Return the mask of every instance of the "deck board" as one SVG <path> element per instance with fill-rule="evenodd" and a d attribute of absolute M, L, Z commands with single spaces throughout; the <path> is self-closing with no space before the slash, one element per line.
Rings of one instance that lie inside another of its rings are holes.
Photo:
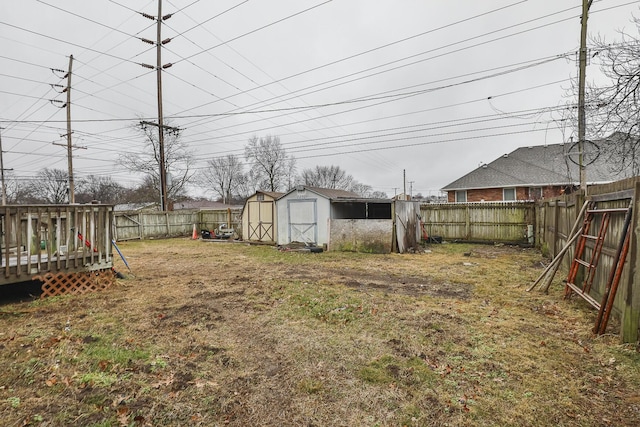
<path fill-rule="evenodd" d="M 8 205 L 0 208 L 0 223 L 2 235 L 2 253 L 0 257 L 0 267 L 5 274 L 0 273 L 0 285 L 33 280 L 33 276 L 51 272 L 65 272 L 72 273 L 112 268 L 113 259 L 110 230 L 113 226 L 113 207 L 109 205 L 91 205 Z"/>

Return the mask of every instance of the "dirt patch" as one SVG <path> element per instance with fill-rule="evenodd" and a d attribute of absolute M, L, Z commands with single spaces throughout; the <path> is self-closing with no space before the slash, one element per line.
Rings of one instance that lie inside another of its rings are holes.
<path fill-rule="evenodd" d="M 468 299 L 474 287 L 468 284 L 455 284 L 431 277 L 413 277 L 394 275 L 378 271 L 374 273 L 348 269 L 328 269 L 315 272 L 314 280 L 321 279 L 339 285 L 343 285 L 363 292 L 374 291 L 379 291 L 389 294 L 399 294 L 413 296 L 419 296 L 423 295 L 446 298 Z M 311 276 L 306 273 L 301 273 L 295 270 L 290 270 L 286 273 L 289 277 L 304 281 L 311 280 Z"/>

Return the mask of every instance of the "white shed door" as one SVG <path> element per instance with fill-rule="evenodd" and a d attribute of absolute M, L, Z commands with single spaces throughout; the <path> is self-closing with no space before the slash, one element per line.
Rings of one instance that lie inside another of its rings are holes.
<path fill-rule="evenodd" d="M 288 201 L 287 210 L 288 208 L 288 228 L 289 242 L 294 242 L 317 243 L 317 208 L 315 199 L 293 199 Z"/>

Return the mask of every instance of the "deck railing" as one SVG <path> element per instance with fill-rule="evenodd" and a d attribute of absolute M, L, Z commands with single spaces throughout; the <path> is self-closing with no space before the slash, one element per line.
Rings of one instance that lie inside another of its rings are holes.
<path fill-rule="evenodd" d="M 106 269 L 112 266 L 111 232 L 113 224 L 113 207 L 106 205 L 10 205 L 0 207 L 0 223 L 2 235 L 0 285 L 30 280 L 33 276 L 49 272 L 64 272 L 68 273 Z"/>

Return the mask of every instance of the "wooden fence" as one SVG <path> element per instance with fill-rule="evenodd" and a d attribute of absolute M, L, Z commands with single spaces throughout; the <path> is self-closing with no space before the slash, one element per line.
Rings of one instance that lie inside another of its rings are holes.
<path fill-rule="evenodd" d="M 596 209 L 625 208 L 631 205 L 633 209 L 630 246 L 619 287 L 616 296 L 612 312 L 622 319 L 621 337 L 624 342 L 636 342 L 640 336 L 640 262 L 638 248 L 638 239 L 640 235 L 640 178 L 633 178 L 614 183 L 589 187 L 587 200 L 596 202 Z M 580 193 L 545 201 L 539 204 L 536 227 L 536 235 L 539 240 L 541 248 L 552 256 L 562 250 L 570 236 L 568 236 L 585 199 Z M 595 276 L 589 295 L 597 301 L 601 302 L 621 238 L 624 220 L 624 212 L 611 216 Z M 601 225 L 601 218 L 597 216 L 592 221 L 590 235 L 596 234 Z M 574 256 L 573 248 L 570 248 L 563 260 L 564 266 L 568 269 Z M 583 259 L 590 260 L 593 242 L 588 241 Z"/>
<path fill-rule="evenodd" d="M 421 216 L 425 231 L 430 236 L 440 236 L 448 241 L 481 242 L 494 242 L 528 244 L 534 244 L 535 207 L 535 202 L 483 202 L 481 203 L 462 203 L 422 204 L 420 208 Z"/>
<path fill-rule="evenodd" d="M 202 229 L 212 230 L 226 224 L 234 228 L 241 238 L 241 208 L 228 208 L 228 209 L 161 212 L 115 212 L 114 216 L 115 236 L 116 240 L 120 241 L 138 239 L 149 239 L 175 237 L 192 235 L 194 224 L 199 234 Z"/>

